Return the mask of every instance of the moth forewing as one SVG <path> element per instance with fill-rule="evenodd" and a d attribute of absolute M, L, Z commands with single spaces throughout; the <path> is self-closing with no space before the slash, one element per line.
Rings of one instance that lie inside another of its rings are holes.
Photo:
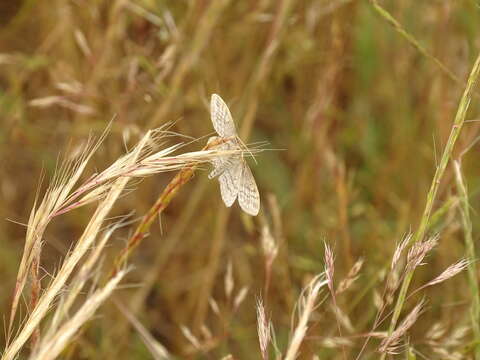
<path fill-rule="evenodd" d="M 237 135 L 237 134 L 233 118 L 228 107 L 219 95 L 213 94 L 211 98 L 210 106 L 211 116 L 211 120 L 214 128 L 218 134 L 222 137 L 233 137 Z"/>

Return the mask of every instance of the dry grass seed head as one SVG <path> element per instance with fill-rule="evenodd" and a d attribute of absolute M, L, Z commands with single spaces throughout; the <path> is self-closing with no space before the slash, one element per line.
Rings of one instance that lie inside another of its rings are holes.
<path fill-rule="evenodd" d="M 227 272 L 226 270 L 224 281 L 225 293 L 227 300 L 230 300 L 234 287 L 233 266 L 231 260 L 229 260 L 227 266 Z"/>
<path fill-rule="evenodd" d="M 455 351 L 451 352 L 444 348 L 440 347 L 434 347 L 436 348 L 432 348 L 432 351 L 437 354 L 439 358 L 453 360 L 460 360 L 465 359 L 465 356 L 459 352 Z"/>
<path fill-rule="evenodd" d="M 414 270 L 417 266 L 423 265 L 423 261 L 426 255 L 437 245 L 438 241 L 438 235 L 436 235 L 424 241 L 419 241 L 413 244 L 411 248 L 409 249 L 407 257 L 406 272 L 408 273 Z"/>
<path fill-rule="evenodd" d="M 440 322 L 435 322 L 430 328 L 427 332 L 425 336 L 426 341 L 429 343 L 435 343 L 439 340 L 444 337 L 447 331 L 447 329 L 445 325 Z"/>
<path fill-rule="evenodd" d="M 420 301 L 414 308 L 405 318 L 400 324 L 392 333 L 391 335 L 382 340 L 381 345 L 380 343 L 379 351 L 383 353 L 394 354 L 398 354 L 400 347 L 400 342 L 402 338 L 406 333 L 411 326 L 416 322 L 422 311 L 424 305 L 424 301 Z"/>
<path fill-rule="evenodd" d="M 263 252 L 265 257 L 266 258 L 268 263 L 273 263 L 274 259 L 277 257 L 278 253 L 278 246 L 274 238 L 271 233 L 270 228 L 266 225 L 264 225 L 262 229 L 262 234 L 261 239 Z"/>
<path fill-rule="evenodd" d="M 302 291 L 297 303 L 299 318 L 297 325 L 293 331 L 293 334 L 289 344 L 285 358 L 285 360 L 295 360 L 299 352 L 300 346 L 304 339 L 308 328 L 308 323 L 313 312 L 318 304 L 317 301 L 319 295 L 322 287 L 328 284 L 328 280 L 325 279 L 326 275 L 323 273 L 314 277 L 311 281 Z"/>
<path fill-rule="evenodd" d="M 23 327 L 19 330 L 17 335 L 6 348 L 2 360 L 9 360 L 14 359 L 48 312 L 55 300 L 63 289 L 72 273 L 79 262 L 83 259 L 85 254 L 91 247 L 101 229 L 103 222 L 126 185 L 129 179 L 125 177 L 116 180 L 111 186 L 108 194 L 98 206 L 80 238 L 76 243 L 73 249 L 65 259 L 57 274 L 48 287 L 42 294 L 35 307 L 25 320 Z M 134 163 L 137 159 L 142 149 L 149 140 L 149 133 L 146 134 L 131 154 L 131 162 Z M 72 188 L 76 181 L 76 176 L 84 165 L 83 161 L 73 175 L 66 183 L 65 188 Z M 63 194 L 65 199 L 70 192 L 65 189 L 61 189 L 59 193 Z M 15 297 L 12 307 L 12 319 L 15 313 Z M 16 291 L 15 296 L 20 295 L 21 291 Z M 62 202 L 54 202 L 60 205 Z"/>
<path fill-rule="evenodd" d="M 245 299 L 249 291 L 249 288 L 247 287 L 242 287 L 238 292 L 235 297 L 233 303 L 233 310 L 234 312 L 238 310 L 238 309 Z"/>
<path fill-rule="evenodd" d="M 396 247 L 394 254 L 392 258 L 391 267 L 392 270 L 395 269 L 400 260 L 402 254 L 405 249 L 410 242 L 413 235 L 412 233 L 409 233 Z"/>
<path fill-rule="evenodd" d="M 457 262 L 451 265 L 445 269 L 442 273 L 432 280 L 423 286 L 421 287 L 423 288 L 437 284 L 445 281 L 455 276 L 459 273 L 467 268 L 469 264 L 469 261 L 465 259 L 462 259 Z"/>
<path fill-rule="evenodd" d="M 50 336 L 57 331 L 61 323 L 68 315 L 70 309 L 73 305 L 78 296 L 84 287 L 87 280 L 91 277 L 95 267 L 98 263 L 108 241 L 114 232 L 120 227 L 126 225 L 126 221 L 127 217 L 112 225 L 106 230 L 101 238 L 89 253 L 87 258 L 73 278 L 72 283 L 61 299 L 61 303 L 57 306 L 46 337 Z M 100 274 L 100 270 L 96 273 Z"/>
<path fill-rule="evenodd" d="M 337 288 L 336 293 L 337 295 L 340 294 L 349 289 L 358 278 L 358 275 L 362 267 L 364 262 L 364 258 L 359 258 L 355 263 L 350 270 L 346 277 L 342 280 Z"/>
<path fill-rule="evenodd" d="M 344 328 L 350 333 L 352 333 L 355 331 L 351 321 L 349 317 L 345 312 L 341 310 L 339 306 L 335 306 L 333 303 L 330 305 L 330 309 L 338 321 L 342 326 Z"/>
<path fill-rule="evenodd" d="M 210 307 L 214 313 L 218 316 L 220 316 L 220 310 L 218 304 L 214 298 L 210 297 L 209 299 L 209 303 Z"/>
<path fill-rule="evenodd" d="M 467 336 L 470 331 L 470 327 L 468 326 L 459 326 L 454 329 L 454 331 L 446 339 L 445 345 L 448 346 L 461 346 L 462 342 L 462 338 L 463 339 Z"/>
<path fill-rule="evenodd" d="M 204 324 L 202 324 L 200 329 L 203 336 L 207 341 L 212 339 L 213 337 L 211 330 Z"/>
<path fill-rule="evenodd" d="M 271 336 L 271 325 L 265 313 L 265 309 L 261 297 L 257 301 L 256 311 L 257 313 L 257 330 L 259 341 L 262 358 L 263 360 L 267 360 L 269 358 L 268 353 L 268 347 L 270 342 Z"/>
<path fill-rule="evenodd" d="M 329 337 L 322 339 L 320 342 L 321 346 L 325 347 L 326 348 L 335 348 L 348 347 L 353 346 L 353 341 L 344 337 Z"/>
<path fill-rule="evenodd" d="M 386 286 L 385 299 L 385 303 L 389 305 L 394 301 L 394 295 L 398 288 L 400 284 L 401 279 L 400 274 L 400 269 L 396 268 L 392 269 L 388 275 Z"/>
<path fill-rule="evenodd" d="M 44 341 L 37 349 L 36 353 L 32 355 L 35 360 L 48 360 L 57 358 L 58 356 L 69 343 L 73 337 L 83 324 L 91 318 L 98 308 L 111 294 L 125 275 L 126 271 L 122 270 L 115 277 L 108 281 L 104 287 L 91 294 L 77 312 L 63 325 L 59 329 L 48 341 Z"/>
<path fill-rule="evenodd" d="M 428 330 L 424 341 L 430 348 L 432 352 L 441 356 L 444 358 L 453 359 L 462 359 L 466 357 L 460 355 L 456 350 L 466 342 L 465 338 L 470 332 L 470 326 L 466 326 L 462 325 L 454 328 L 449 335 L 446 325 L 440 323 L 436 323 Z"/>
<path fill-rule="evenodd" d="M 180 327 L 181 331 L 186 339 L 197 349 L 201 349 L 201 344 L 198 338 L 193 334 L 189 328 L 184 325 L 180 325 Z"/>
<path fill-rule="evenodd" d="M 333 252 L 328 244 L 325 243 L 325 252 L 324 256 L 325 260 L 325 274 L 330 292 L 334 295 L 334 256 Z"/>
<path fill-rule="evenodd" d="M 373 301 L 374 305 L 377 309 L 378 310 L 382 309 L 384 306 L 384 300 L 380 294 L 376 289 L 374 289 L 373 294 Z"/>
<path fill-rule="evenodd" d="M 67 199 L 72 189 L 80 177 L 88 162 L 104 138 L 105 133 L 95 144 L 90 137 L 79 156 L 71 161 L 66 161 L 61 164 L 59 170 L 52 180 L 52 184 L 47 190 L 43 199 L 37 207 L 38 199 L 38 191 L 29 217 L 23 253 L 18 272 L 16 284 L 13 296 L 7 337 L 10 337 L 10 335 L 21 295 L 26 282 L 27 276 L 34 261 L 39 259 L 43 234 L 47 226 L 58 210 Z"/>

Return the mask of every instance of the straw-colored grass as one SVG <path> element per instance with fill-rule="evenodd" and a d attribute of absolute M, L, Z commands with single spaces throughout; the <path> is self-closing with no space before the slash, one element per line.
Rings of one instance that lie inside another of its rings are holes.
<path fill-rule="evenodd" d="M 0 2 L 0 218 L 0 299 L 5 329 L 0 341 L 0 359 L 264 359 L 480 359 L 478 241 L 480 101 L 477 79 L 480 68 L 480 13 L 476 1 L 342 0 L 149 1 L 145 0 L 49 1 L 20 0 Z M 217 183 L 206 176 L 215 157 L 232 155 L 206 141 L 213 134 L 208 105 L 211 93 L 220 94 L 231 110 L 239 135 L 249 148 L 232 151 L 246 158 L 260 190 L 261 210 L 256 218 L 243 213 L 237 204 L 226 209 Z"/>

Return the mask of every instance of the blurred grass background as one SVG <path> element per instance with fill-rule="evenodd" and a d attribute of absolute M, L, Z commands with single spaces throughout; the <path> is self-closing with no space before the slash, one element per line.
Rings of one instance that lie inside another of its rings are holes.
<path fill-rule="evenodd" d="M 259 239 L 263 223 L 268 222 L 282 250 L 274 265 L 268 302 L 279 344 L 286 345 L 295 300 L 308 279 L 323 269 L 323 240 L 331 243 L 336 253 L 336 270 L 340 280 L 359 257 L 365 257 L 364 270 L 348 297 L 339 299 L 357 334 L 369 331 L 375 313 L 374 297 L 398 241 L 419 222 L 437 159 L 447 139 L 469 69 L 480 47 L 480 7 L 474 0 L 420 2 L 412 0 L 384 1 L 380 2 L 422 46 L 462 80 L 456 83 L 404 39 L 365 1 L 248 0 L 240 1 L 69 0 L 0 2 L 0 156 L 2 175 L 0 181 L 0 273 L 2 277 L 0 303 L 6 314 L 23 246 L 25 228 L 15 222 L 26 222 L 44 169 L 48 183 L 59 157 L 85 140 L 91 132 L 99 134 L 116 114 L 112 132 L 95 157 L 94 166 L 101 170 L 124 152 L 124 143 L 133 145 L 144 131 L 175 120 L 174 131 L 197 139 L 212 132 L 207 105 L 211 93 L 218 93 L 227 101 L 245 142 L 268 140 L 270 148 L 286 150 L 261 153 L 252 167 L 262 198 L 262 214 L 253 220 L 244 216 L 236 206 L 228 213 L 221 202 L 217 183 L 208 181 L 203 170 L 182 191 L 161 218 L 162 228 L 155 227 L 131 260 L 136 270 L 130 275 L 129 284 L 148 283 L 124 290 L 120 298 L 131 304 L 142 323 L 175 355 L 217 359 L 229 353 L 241 359 L 259 358 L 255 318 L 255 299 L 263 290 L 263 257 Z M 141 359 L 150 357 L 134 331 L 121 326 L 123 316 L 110 306 L 101 318 L 94 321 L 68 353 L 71 358 Z M 441 232 L 438 248 L 413 280 L 420 285 L 464 255 L 463 235 L 457 206 L 453 171 L 449 166 L 436 206 L 440 211 L 430 232 Z M 412 344 L 437 321 L 448 327 L 468 317 L 469 291 L 465 274 L 428 291 L 429 309 L 414 326 Z M 89 207 L 59 218 L 49 229 L 43 264 L 46 273 L 54 270 L 92 213 Z M 146 212 L 173 174 L 163 174 L 134 185 L 136 190 L 123 198 L 114 215 L 135 211 L 137 217 Z M 475 240 L 478 236 L 478 145 L 464 157 L 463 168 L 470 191 Z M 231 260 L 236 291 L 248 285 L 249 296 L 234 315 L 224 290 L 224 277 Z M 199 354 L 182 334 L 179 325 L 186 325 L 199 335 L 205 323 L 214 334 L 210 349 Z M 331 313 L 326 306 L 312 331 L 312 338 L 334 336 L 336 327 Z M 307 340 L 302 353 L 304 357 L 340 358 L 341 352 Z M 472 121 L 465 126 L 455 155 L 468 146 L 479 133 L 479 123 Z M 210 295 L 221 305 L 221 318 L 207 308 Z M 112 254 L 124 245 L 128 230 L 112 244 Z M 480 107 L 475 97 L 468 118 L 474 121 Z M 201 140 L 189 149 L 200 149 L 205 141 Z"/>

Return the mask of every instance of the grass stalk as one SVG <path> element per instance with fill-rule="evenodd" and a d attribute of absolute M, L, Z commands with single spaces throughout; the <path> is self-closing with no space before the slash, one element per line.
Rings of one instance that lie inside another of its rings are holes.
<path fill-rule="evenodd" d="M 307 334 L 309 320 L 317 305 L 317 301 L 322 287 L 329 283 L 324 274 L 319 274 L 311 280 L 311 281 L 303 291 L 298 300 L 298 307 L 299 319 L 289 343 L 284 360 L 295 360 L 298 356 L 301 345 Z"/>
<path fill-rule="evenodd" d="M 465 85 L 463 81 L 456 75 L 444 64 L 440 60 L 434 56 L 428 51 L 416 40 L 414 36 L 407 32 L 397 20 L 385 9 L 379 5 L 377 0 L 370 0 L 372 4 L 374 10 L 384 19 L 412 46 L 419 52 L 424 56 L 435 63 L 440 70 L 451 79 L 461 85 Z"/>
<path fill-rule="evenodd" d="M 19 353 L 24 345 L 36 330 L 41 322 L 51 309 L 52 304 L 64 287 L 71 275 L 77 267 L 78 263 L 83 259 L 85 254 L 90 250 L 108 214 L 130 179 L 130 177 L 124 176 L 119 178 L 112 183 L 106 196 L 99 204 L 91 219 L 80 238 L 73 249 L 65 259 L 59 270 L 48 287 L 45 290 L 32 310 L 21 329 L 10 344 L 9 343 L 1 357 L 2 360 L 12 360 L 17 358 Z M 140 142 L 133 151 L 128 161 L 133 164 L 138 158 L 150 138 L 149 132 Z M 66 191 L 69 186 L 62 186 L 61 188 Z M 73 181 L 77 182 L 74 177 Z"/>
<path fill-rule="evenodd" d="M 472 297 L 470 313 L 475 345 L 475 358 L 480 360 L 480 298 L 478 282 L 478 278 L 476 273 L 475 254 L 475 248 L 472 233 L 472 224 L 470 216 L 470 207 L 467 188 L 462 175 L 460 161 L 455 161 L 454 166 L 456 177 L 457 189 L 460 200 L 460 209 L 465 239 L 465 244 L 468 263 L 468 279 Z"/>
<path fill-rule="evenodd" d="M 96 311 L 106 300 L 112 293 L 126 274 L 126 270 L 120 272 L 113 278 L 109 280 L 103 288 L 96 290 L 80 308 L 52 337 L 48 342 L 43 345 L 37 354 L 35 354 L 35 359 L 40 360 L 52 360 L 57 358 L 82 326 L 93 316 Z"/>
<path fill-rule="evenodd" d="M 161 214 L 167 207 L 183 185 L 187 183 L 192 178 L 196 168 L 196 165 L 191 165 L 186 167 L 178 172 L 176 176 L 172 180 L 163 191 L 154 204 L 142 218 L 133 235 L 129 239 L 126 246 L 122 252 L 116 257 L 113 270 L 111 276 L 114 276 L 126 263 L 130 254 L 139 246 L 141 242 L 147 235 L 152 224 L 159 214 Z"/>
<path fill-rule="evenodd" d="M 452 128 L 441 158 L 438 166 L 436 169 L 427 197 L 425 208 L 418 229 L 409 244 L 420 241 L 424 238 L 429 225 L 430 218 L 440 183 L 453 152 L 454 147 L 465 121 L 466 116 L 471 100 L 476 82 L 480 73 L 480 54 L 474 64 L 468 79 L 467 84 L 459 104 Z M 402 284 L 396 303 L 388 332 L 390 337 L 395 328 L 405 302 L 408 289 L 414 273 L 414 268 L 407 272 Z M 385 358 L 384 354 L 381 359 Z"/>

